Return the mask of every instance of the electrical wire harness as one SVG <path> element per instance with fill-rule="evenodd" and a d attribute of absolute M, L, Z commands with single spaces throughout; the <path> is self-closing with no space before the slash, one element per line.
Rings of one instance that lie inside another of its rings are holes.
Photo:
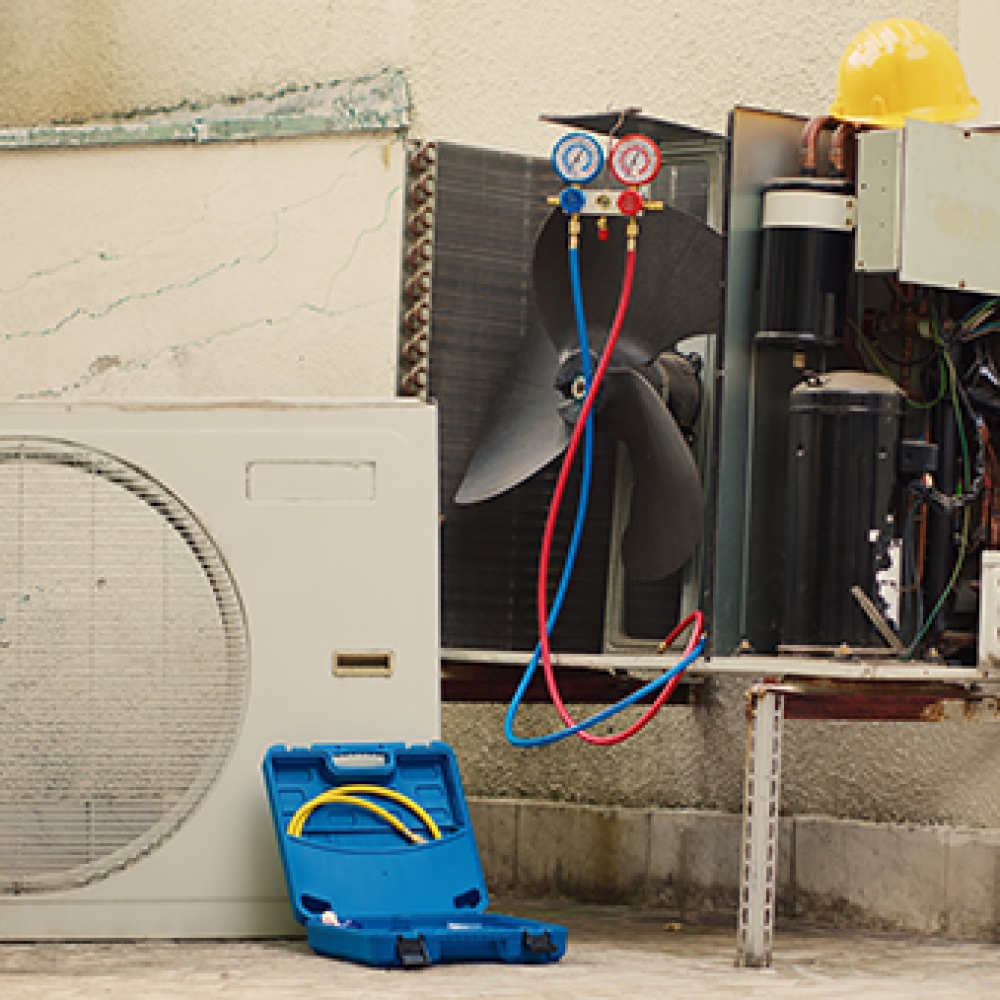
<path fill-rule="evenodd" d="M 904 385 L 906 402 L 914 411 L 935 411 L 940 404 L 951 407 L 959 449 L 960 471 L 953 492 L 945 492 L 930 474 L 914 479 L 905 485 L 908 508 L 903 524 L 904 609 L 912 601 L 916 604 L 913 631 L 900 657 L 908 661 L 915 656 L 956 587 L 974 544 L 972 507 L 985 502 L 987 519 L 994 485 L 986 455 L 992 451 L 984 412 L 1000 413 L 1000 378 L 984 345 L 984 338 L 1000 331 L 996 316 L 1000 298 L 991 298 L 971 308 L 959 321 L 941 320 L 947 313 L 941 297 L 925 290 L 914 298 L 903 298 L 899 288 L 890 284 L 890 290 L 900 307 L 924 309 L 925 332 L 931 348 L 918 358 L 894 357 L 877 338 L 850 323 L 855 341 L 873 367 L 899 385 L 900 381 L 886 365 L 919 373 L 926 398 L 914 398 Z M 955 559 L 952 568 L 929 613 L 925 613 L 924 586 L 921 582 L 915 532 L 918 513 L 924 508 L 961 520 L 954 528 Z M 976 358 L 962 376 L 959 368 L 960 358 L 971 344 Z"/>

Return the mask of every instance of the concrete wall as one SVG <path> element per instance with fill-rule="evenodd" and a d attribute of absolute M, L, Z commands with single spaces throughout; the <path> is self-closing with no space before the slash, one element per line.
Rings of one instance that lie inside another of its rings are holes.
<path fill-rule="evenodd" d="M 471 811 L 488 884 L 494 894 L 529 898 L 562 897 L 598 903 L 656 906 L 684 919 L 733 923 L 738 906 L 741 832 L 741 818 L 721 812 L 565 805 L 529 800 L 480 799 L 471 801 Z M 868 823 L 804 815 L 780 820 L 776 884 L 779 931 L 790 921 L 996 940 L 1000 922 L 1000 832 Z"/>
<path fill-rule="evenodd" d="M 996 57 L 1000 44 L 1000 20 L 994 0 L 962 0 L 960 12 L 959 50 L 968 79 L 973 92 L 981 102 L 980 121 L 991 123 L 1000 122 L 1000 65 Z"/>
<path fill-rule="evenodd" d="M 728 108 L 739 102 L 805 113 L 822 111 L 830 100 L 839 53 L 852 34 L 876 17 L 903 14 L 926 20 L 958 42 L 961 13 L 989 20 L 988 3 L 930 0 L 906 3 L 857 0 L 833 4 L 796 0 L 606 3 L 460 3 L 456 0 L 296 0 L 287 3 L 126 0 L 8 0 L 0 6 L 0 126 L 93 118 L 153 108 L 169 108 L 368 73 L 387 65 L 404 68 L 411 83 L 413 135 L 537 153 L 547 152 L 555 130 L 536 122 L 539 112 L 598 110 L 631 102 L 654 114 L 722 130 Z M 587 802 L 738 810 L 740 801 L 744 738 L 741 684 L 731 681 L 712 685 L 709 710 L 672 709 L 631 746 L 606 752 L 574 743 L 539 751 L 513 751 L 503 742 L 500 707 L 446 707 L 443 734 L 457 746 L 471 793 Z M 801 723 L 788 726 L 784 805 L 789 812 L 1000 827 L 1000 732 L 990 726 L 824 723 Z M 248 352 L 237 338 L 225 341 L 197 381 L 170 381 L 170 390 L 210 395 L 232 390 L 224 375 L 233 368 L 264 371 L 270 360 L 267 339 Z M 11 354 L 0 344 L 5 396 L 46 387 L 42 349 L 26 351 L 19 376 L 6 368 Z M 160 392 L 165 383 L 130 371 L 128 395 Z M 552 712 L 533 708 L 525 713 L 526 728 L 544 729 L 555 722 Z M 284 392 L 317 392 L 315 374 L 282 386 Z M 387 331 L 379 330 L 376 365 L 386 357 Z M 91 355 L 121 356 L 93 342 Z M 965 20 L 967 38 L 975 37 L 977 21 Z M 20 181 L 29 193 L 35 181 L 29 171 Z M 380 380 L 372 391 L 390 391 Z"/>
<path fill-rule="evenodd" d="M 205 396 L 393 396 L 395 389 L 405 149 L 395 136 L 378 134 L 289 139 L 280 142 L 134 145 L 103 149 L 17 149 L 0 153 L 0 217 L 7 232 L 18 234 L 0 246 L 0 399 Z"/>
<path fill-rule="evenodd" d="M 0 124 L 28 124 L 64 119 L 78 120 L 144 108 L 167 107 L 369 73 L 388 65 L 404 68 L 412 82 L 415 135 L 541 153 L 549 150 L 553 130 L 537 123 L 539 113 L 596 110 L 632 103 L 650 113 L 722 130 L 728 108 L 737 103 L 808 113 L 823 109 L 831 97 L 837 62 L 847 40 L 872 19 L 895 15 L 912 16 L 932 24 L 958 43 L 960 0 L 851 0 L 825 4 L 812 0 L 700 0 L 641 0 L 627 4 L 590 0 L 570 5 L 556 0 L 508 0 L 504 3 L 460 0 L 215 0 L 208 4 L 194 0 L 6 0 L 0 7 Z"/>
<path fill-rule="evenodd" d="M 574 803 L 693 808 L 737 812 L 741 809 L 746 730 L 742 694 L 748 683 L 728 678 L 710 682 L 707 708 L 667 707 L 647 730 L 622 747 L 594 748 L 574 739 L 543 749 L 515 750 L 502 737 L 503 707 L 443 706 L 443 735 L 459 748 L 466 787 L 473 795 L 557 800 Z M 1000 722 L 894 722 L 878 723 L 797 721 L 785 723 L 781 812 L 793 815 L 823 814 L 859 820 L 1000 828 Z M 559 720 L 551 706 L 529 706 L 522 710 L 517 730 L 522 736 L 558 728 Z M 625 712 L 620 725 L 633 721 L 637 713 Z M 578 719 L 590 712 L 578 705 L 573 712 Z"/>

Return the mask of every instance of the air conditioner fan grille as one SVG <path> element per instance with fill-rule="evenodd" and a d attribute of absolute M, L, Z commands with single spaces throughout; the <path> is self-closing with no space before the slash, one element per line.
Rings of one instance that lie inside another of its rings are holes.
<path fill-rule="evenodd" d="M 249 679 L 246 628 L 240 599 L 226 565 L 204 528 L 179 499 L 137 468 L 99 451 L 48 439 L 0 438 L 0 895 L 57 890 L 86 884 L 127 866 L 152 851 L 183 823 L 214 781 L 232 749 L 244 715 Z"/>

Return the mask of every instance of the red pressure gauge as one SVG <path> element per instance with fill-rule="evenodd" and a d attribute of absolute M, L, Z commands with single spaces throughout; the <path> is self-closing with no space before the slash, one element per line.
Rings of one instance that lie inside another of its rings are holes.
<path fill-rule="evenodd" d="M 648 184 L 657 176 L 661 167 L 661 159 L 659 147 L 653 140 L 644 135 L 630 134 L 619 139 L 612 148 L 609 158 L 609 168 L 613 176 L 621 183 L 627 186 L 640 186 Z"/>

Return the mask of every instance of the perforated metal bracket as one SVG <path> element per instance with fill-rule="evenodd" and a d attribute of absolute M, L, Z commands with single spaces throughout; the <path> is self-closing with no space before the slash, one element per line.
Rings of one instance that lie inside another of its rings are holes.
<path fill-rule="evenodd" d="M 426 948 L 425 940 L 422 934 L 418 934 L 414 937 L 407 937 L 401 934 L 397 936 L 396 950 L 400 965 L 404 968 L 417 968 L 430 966 L 430 958 Z"/>
<path fill-rule="evenodd" d="M 784 695 L 757 685 L 747 693 L 747 748 L 740 873 L 740 896 L 736 966 L 763 968 L 771 967 L 774 917 L 776 906 L 776 873 L 778 862 L 779 812 Z"/>

